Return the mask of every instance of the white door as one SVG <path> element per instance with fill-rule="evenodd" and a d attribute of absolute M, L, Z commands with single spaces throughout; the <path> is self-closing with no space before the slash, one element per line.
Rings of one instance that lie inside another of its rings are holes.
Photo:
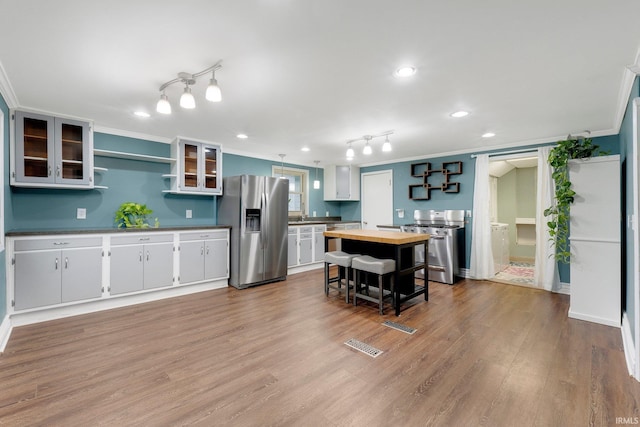
<path fill-rule="evenodd" d="M 393 225 L 393 174 L 392 170 L 385 170 L 362 174 L 361 210 L 362 228 L 376 230 L 378 225 Z"/>

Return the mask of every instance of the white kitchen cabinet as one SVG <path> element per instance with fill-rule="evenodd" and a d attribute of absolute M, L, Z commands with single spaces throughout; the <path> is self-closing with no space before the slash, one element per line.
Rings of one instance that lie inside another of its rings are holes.
<path fill-rule="evenodd" d="M 117 236 L 111 237 L 110 262 L 110 294 L 113 295 L 169 286 L 173 286 L 173 261 L 174 247 L 173 242 L 174 238 L 173 234 L 159 234 L 142 233 L 133 235 Z"/>
<path fill-rule="evenodd" d="M 172 144 L 172 158 L 177 159 L 172 165 L 171 175 L 164 175 L 172 180 L 170 193 L 200 195 L 222 195 L 222 153 L 220 145 L 208 142 L 178 137 Z"/>
<path fill-rule="evenodd" d="M 299 227 L 298 231 L 299 233 L 298 239 L 299 243 L 298 250 L 299 250 L 298 257 L 298 264 L 308 264 L 312 262 L 313 258 L 313 227 L 304 226 L 306 227 Z"/>
<path fill-rule="evenodd" d="M 216 230 L 197 232 L 181 233 L 179 237 L 180 241 L 180 260 L 179 264 L 180 268 L 179 283 L 190 283 L 229 277 L 228 236 L 229 238 L 228 230 Z"/>
<path fill-rule="evenodd" d="M 288 227 L 288 248 L 287 263 L 288 267 L 292 267 L 298 265 L 298 227 Z"/>
<path fill-rule="evenodd" d="M 329 165 L 324 167 L 324 201 L 337 201 L 341 200 L 348 201 L 358 201 L 360 198 L 360 168 L 352 165 Z"/>
<path fill-rule="evenodd" d="M 323 234 L 326 229 L 326 225 L 319 225 L 313 227 L 313 262 L 324 262 L 325 244 L 324 234 Z"/>
<path fill-rule="evenodd" d="M 570 208 L 570 233 L 571 249 L 570 272 L 570 300 L 569 317 L 617 327 L 621 326 L 621 234 L 620 171 L 620 159 L 618 155 L 591 158 L 587 160 L 570 160 L 569 165 L 570 177 L 572 188 L 576 193 L 575 201 Z"/>
<path fill-rule="evenodd" d="M 13 272 L 14 294 L 12 304 L 15 310 L 21 310 L 101 297 L 102 293 L 102 239 L 94 237 L 62 237 L 52 238 L 18 239 L 13 244 Z"/>
<path fill-rule="evenodd" d="M 18 110 L 14 110 L 11 115 L 12 121 L 12 154 L 10 158 L 10 183 L 14 186 L 85 189 L 94 188 L 93 170 L 93 134 L 90 122 L 46 115 Z"/>

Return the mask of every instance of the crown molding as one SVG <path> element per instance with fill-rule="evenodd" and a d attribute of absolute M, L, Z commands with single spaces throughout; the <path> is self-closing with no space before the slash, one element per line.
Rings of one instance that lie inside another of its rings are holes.
<path fill-rule="evenodd" d="M 168 144 L 172 143 L 172 139 L 164 137 L 131 131 L 107 127 L 98 125 L 94 125 L 94 131 L 100 133 L 108 134 L 126 137 L 137 139 Z"/>
<path fill-rule="evenodd" d="M 9 108 L 19 108 L 19 103 L 17 97 L 14 92 L 4 68 L 0 61 L 0 94 L 4 99 L 6 103 Z"/>

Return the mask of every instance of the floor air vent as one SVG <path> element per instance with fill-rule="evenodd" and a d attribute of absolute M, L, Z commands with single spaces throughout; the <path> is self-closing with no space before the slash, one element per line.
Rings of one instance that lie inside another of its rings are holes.
<path fill-rule="evenodd" d="M 417 330 L 417 329 L 404 325 L 391 321 L 387 320 L 382 323 L 385 326 L 410 334 L 414 334 Z"/>
<path fill-rule="evenodd" d="M 346 345 L 364 353 L 374 358 L 378 356 L 383 353 L 383 351 L 375 348 L 367 344 L 352 338 L 345 343 Z"/>

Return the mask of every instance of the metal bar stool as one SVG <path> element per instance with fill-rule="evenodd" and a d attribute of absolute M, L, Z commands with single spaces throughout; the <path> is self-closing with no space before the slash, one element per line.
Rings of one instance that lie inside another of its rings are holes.
<path fill-rule="evenodd" d="M 350 287 L 349 282 L 351 274 L 352 259 L 359 255 L 357 254 L 351 254 L 341 251 L 334 251 L 330 252 L 326 252 L 324 258 L 325 262 L 324 267 L 324 279 L 325 295 L 328 296 L 330 288 L 342 292 L 342 280 L 346 278 L 345 287 L 345 301 L 349 304 L 349 291 Z M 331 264 L 338 265 L 338 275 L 334 277 L 329 277 L 329 268 Z M 332 284 L 337 282 L 337 286 Z"/>
<path fill-rule="evenodd" d="M 379 313 L 383 315 L 383 299 L 389 297 L 394 298 L 394 283 L 393 274 L 396 268 L 396 264 L 394 260 L 388 259 L 380 259 L 366 255 L 355 257 L 352 261 L 351 266 L 355 273 L 355 289 L 353 302 L 356 307 L 358 298 L 373 302 L 378 302 L 379 306 Z M 362 293 L 361 272 L 366 272 L 377 275 L 378 283 L 378 292 L 377 299 L 368 295 L 368 285 L 365 284 L 367 294 Z M 388 275 L 391 275 L 391 282 L 390 291 L 385 295 L 383 287 L 383 278 Z"/>

